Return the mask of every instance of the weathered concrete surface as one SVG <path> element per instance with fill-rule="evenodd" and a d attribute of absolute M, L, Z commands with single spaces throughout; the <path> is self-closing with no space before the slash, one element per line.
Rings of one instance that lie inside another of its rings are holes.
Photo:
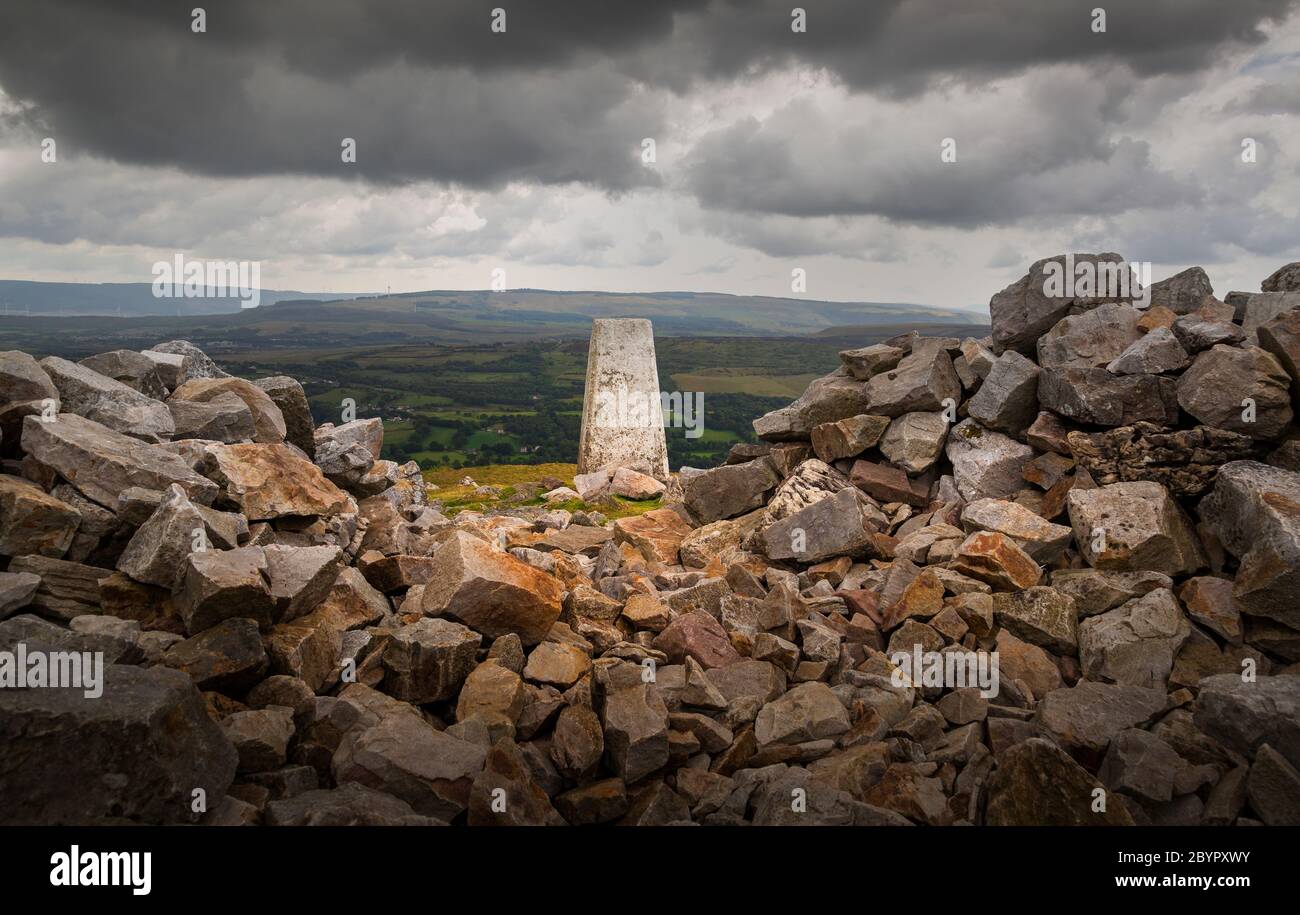
<path fill-rule="evenodd" d="M 652 325 L 647 319 L 594 319 L 590 340 L 577 473 L 584 474 L 607 465 L 648 467 L 653 476 L 666 478 L 669 470 Z"/>

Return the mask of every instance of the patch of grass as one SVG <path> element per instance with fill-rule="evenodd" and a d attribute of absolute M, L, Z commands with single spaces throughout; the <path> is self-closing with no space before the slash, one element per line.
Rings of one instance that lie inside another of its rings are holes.
<path fill-rule="evenodd" d="M 729 430 L 725 430 L 710 429 L 706 428 L 701 431 L 701 435 L 694 441 L 709 442 L 724 442 L 729 444 L 740 440 L 739 435 L 733 431 Z M 674 429 L 672 434 L 681 434 L 678 430 Z M 694 440 L 686 439 L 688 443 Z"/>
<path fill-rule="evenodd" d="M 448 498 L 442 491 L 431 493 L 431 498 L 436 499 L 442 503 L 442 512 L 449 517 L 453 517 L 463 511 L 488 511 L 506 508 L 526 508 L 545 507 L 572 512 L 583 511 L 598 511 L 610 520 L 640 515 L 662 506 L 662 500 L 658 498 L 639 502 L 618 497 L 613 497 L 613 505 L 604 502 L 597 504 L 574 499 L 548 504 L 540 498 L 522 502 L 510 503 L 508 497 L 513 491 L 503 491 L 498 499 L 466 498 Z"/>
<path fill-rule="evenodd" d="M 539 481 L 544 476 L 555 476 L 570 485 L 577 466 L 573 464 L 550 463 L 534 465 L 486 465 L 459 469 L 441 468 L 424 472 L 425 481 L 440 487 L 429 496 L 442 503 L 444 515 L 453 516 L 465 510 L 480 511 L 507 508 L 538 507 L 548 504 L 540 496 L 523 502 L 509 502 L 520 484 Z M 640 515 L 662 505 L 662 499 L 636 501 L 614 496 L 611 503 L 593 504 L 576 498 L 553 504 L 549 507 L 571 511 L 599 511 L 610 519 Z M 497 498 L 484 498 L 475 494 L 476 488 L 487 485 L 501 487 Z M 476 486 L 462 486 L 459 482 L 466 474 L 475 480 Z"/>
<path fill-rule="evenodd" d="M 649 500 L 637 501 L 630 500 L 615 496 L 612 500 L 621 507 L 614 509 L 600 509 L 607 518 L 614 519 L 640 515 L 652 510 L 662 507 L 662 497 Z"/>
<path fill-rule="evenodd" d="M 558 463 L 546 463 L 531 465 L 499 464 L 458 468 L 437 468 L 423 472 L 425 481 L 450 489 L 458 486 L 460 479 L 467 475 L 474 479 L 479 485 L 507 485 L 538 481 L 545 476 L 554 476 L 570 484 L 577 471 L 576 464 Z"/>
<path fill-rule="evenodd" d="M 803 393 L 809 383 L 819 376 L 812 374 L 780 375 L 676 373 L 670 376 L 679 390 L 708 393 L 739 393 L 764 396 L 796 398 Z"/>
<path fill-rule="evenodd" d="M 426 462 L 437 463 L 445 463 L 456 462 L 463 463 L 469 459 L 469 455 L 465 452 L 449 450 L 441 450 L 437 451 L 423 451 L 412 453 L 410 457 L 422 465 Z"/>

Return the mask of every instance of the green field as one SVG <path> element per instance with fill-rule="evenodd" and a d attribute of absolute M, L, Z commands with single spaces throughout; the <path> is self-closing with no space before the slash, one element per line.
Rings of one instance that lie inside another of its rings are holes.
<path fill-rule="evenodd" d="M 540 480 L 544 477 L 553 477 L 570 486 L 577 469 L 575 464 L 547 463 L 534 465 L 490 465 L 472 466 L 456 469 L 443 467 L 424 472 L 425 481 L 436 486 L 430 493 L 431 498 L 448 517 L 467 510 L 478 511 L 504 507 L 539 506 L 548 504 L 541 496 Z M 574 499 L 549 504 L 553 507 L 573 511 L 598 511 L 609 519 L 638 515 L 662 506 L 662 498 L 638 501 L 612 496 L 593 504 Z M 496 491 L 485 495 L 480 487 L 489 487 Z M 460 482 L 467 477 L 473 480 L 472 485 Z"/>
<path fill-rule="evenodd" d="M 226 355 L 221 362 L 231 372 L 249 378 L 274 373 L 292 374 L 304 384 L 316 422 L 341 421 L 345 398 L 355 402 L 357 417 L 379 416 L 386 421 L 385 456 L 398 461 L 415 460 L 425 469 L 455 469 L 470 465 L 570 463 L 576 459 L 585 371 L 586 342 L 573 340 L 550 340 L 525 343 L 442 346 L 391 346 L 306 350 L 252 350 Z M 836 343 L 794 340 L 661 338 L 656 343 L 662 378 L 674 390 L 704 393 L 703 431 L 697 438 L 686 438 L 684 428 L 667 429 L 672 465 L 708 466 L 719 462 L 733 443 L 752 440 L 752 419 L 799 396 L 808 381 L 838 364 Z M 794 376 L 781 370 L 794 363 L 806 371 Z M 679 365 L 691 365 L 690 372 L 665 371 Z"/>
<path fill-rule="evenodd" d="M 366 334 L 325 333 L 326 345 L 314 345 L 323 329 L 304 324 L 266 332 L 269 314 L 239 333 L 227 326 L 207 332 L 197 325 L 191 338 L 230 373 L 250 379 L 284 374 L 302 382 L 316 423 L 344 421 L 345 406 L 354 407 L 357 418 L 382 417 L 386 430 L 384 457 L 401 462 L 414 459 L 426 470 L 456 470 L 465 466 L 571 464 L 577 457 L 588 340 L 578 337 L 538 337 L 524 340 L 471 342 L 365 342 Z M 660 379 L 665 389 L 703 395 L 702 435 L 687 439 L 684 428 L 667 428 L 670 465 L 705 467 L 719 463 L 733 443 L 753 440 L 752 420 L 799 397 L 809 381 L 838 367 L 838 351 L 883 340 L 909 328 L 905 324 L 855 329 L 847 336 L 731 337 L 657 336 L 656 347 Z M 177 335 L 173 326 L 141 331 L 138 320 L 121 322 L 109 331 L 99 318 L 88 323 L 31 319 L 18 328 L 0 323 L 0 348 L 20 348 L 39 356 L 54 354 L 76 359 L 117 347 L 142 348 Z M 982 334 L 984 328 L 952 326 L 948 332 Z M 384 310 L 371 302 L 377 317 Z"/>
<path fill-rule="evenodd" d="M 711 393 L 745 393 L 759 396 L 792 399 L 798 397 L 817 374 L 766 376 L 753 374 L 735 373 L 724 368 L 716 373 L 677 373 L 670 377 L 678 390 Z"/>

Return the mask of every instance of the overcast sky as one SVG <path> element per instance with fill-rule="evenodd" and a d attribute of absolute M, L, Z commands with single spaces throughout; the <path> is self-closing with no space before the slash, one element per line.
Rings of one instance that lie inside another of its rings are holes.
<path fill-rule="evenodd" d="M 1208 269 L 1216 290 L 1253 289 L 1280 264 L 1300 259 L 1300 0 L 983 0 L 804 0 L 806 32 L 792 30 L 792 3 L 769 0 L 487 0 L 222 0 L 206 5 L 206 33 L 193 32 L 191 11 L 200 0 L 4 0 L 0 5 L 0 279 L 149 282 L 153 262 L 174 256 L 261 260 L 263 286 L 319 292 L 485 288 L 500 267 L 510 288 L 715 291 L 789 296 L 792 269 L 806 270 L 808 297 L 980 306 L 1036 259 L 1067 251 L 1108 251 L 1154 263 L 1155 279 L 1196 263 Z M 340 161 L 343 138 L 356 140 L 356 163 Z M 43 139 L 54 139 L 57 162 L 42 162 Z M 944 139 L 955 140 L 956 162 L 941 161 Z M 505 9 L 505 32 L 492 31 L 495 7 Z M 656 162 L 643 162 L 644 139 L 654 140 Z M 1105 32 L 1093 31 L 1097 6 L 1106 10 Z M 1254 140 L 1257 161 L 1243 162 L 1245 139 Z"/>

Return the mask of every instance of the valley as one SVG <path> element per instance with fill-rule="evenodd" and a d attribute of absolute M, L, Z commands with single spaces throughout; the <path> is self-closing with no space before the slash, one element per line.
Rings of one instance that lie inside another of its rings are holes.
<path fill-rule="evenodd" d="M 385 421 L 384 457 L 399 462 L 415 460 L 426 470 L 496 464 L 570 463 L 576 460 L 587 349 L 586 334 L 540 335 L 518 323 L 504 340 L 492 333 L 457 330 L 443 333 L 433 324 L 401 324 L 396 313 L 361 318 L 341 306 L 315 304 L 311 315 L 301 314 L 306 306 L 278 305 L 231 315 L 172 318 L 48 317 L 0 318 L 0 348 L 75 359 L 118 348 L 142 349 L 167 339 L 187 339 L 206 350 L 233 374 L 250 379 L 280 374 L 296 377 L 305 386 L 316 422 L 338 422 L 349 399 L 359 418 L 380 417 Z M 664 391 L 703 392 L 703 434 L 689 439 L 682 428 L 668 429 L 670 466 L 714 466 L 737 441 L 753 441 L 751 420 L 798 397 L 810 380 L 837 367 L 839 350 L 870 344 L 913 329 L 957 336 L 984 336 L 986 325 L 905 322 L 831 328 L 806 336 L 677 336 L 660 333 L 656 341 L 660 383 Z M 300 314 L 301 324 L 285 317 Z"/>

